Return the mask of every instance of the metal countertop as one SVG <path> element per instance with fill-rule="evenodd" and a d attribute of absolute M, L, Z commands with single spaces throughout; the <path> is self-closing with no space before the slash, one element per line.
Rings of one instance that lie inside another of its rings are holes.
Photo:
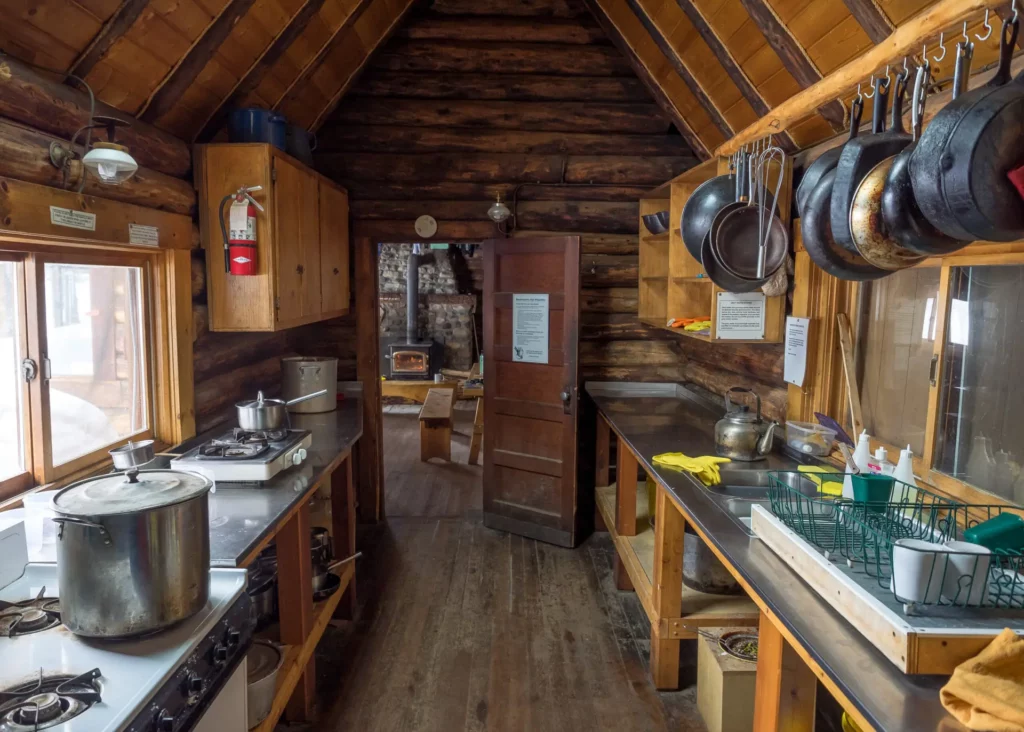
<path fill-rule="evenodd" d="M 815 661 L 877 730 L 928 732 L 965 730 L 940 704 L 938 691 L 947 677 L 905 675 L 836 612 L 780 558 L 756 538 L 751 538 L 711 501 L 704 488 L 686 474 L 653 465 L 653 455 L 680 451 L 692 456 L 715 454 L 714 425 L 722 415 L 721 407 L 678 384 L 633 384 L 618 382 L 590 382 L 585 387 L 602 414 L 636 454 L 646 470 L 655 475 L 667 486 L 695 523 L 704 532 L 769 608 L 777 615 Z M 775 452 L 766 460 L 748 464 L 751 469 L 795 469 L 797 462 Z M 734 461 L 729 467 L 740 468 L 745 464 Z"/>

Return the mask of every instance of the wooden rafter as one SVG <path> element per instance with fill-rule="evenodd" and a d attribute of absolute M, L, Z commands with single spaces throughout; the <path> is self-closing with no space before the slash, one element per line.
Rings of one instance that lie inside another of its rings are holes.
<path fill-rule="evenodd" d="M 218 17 L 210 24 L 180 62 L 166 77 L 139 112 L 139 118 L 149 122 L 154 122 L 171 110 L 217 52 L 239 20 L 247 13 L 256 0 L 230 0 Z"/>
<path fill-rule="evenodd" d="M 740 0 L 742 5 L 780 59 L 784 66 L 802 88 L 806 89 L 822 79 L 822 74 L 804 49 L 777 15 L 767 0 Z M 841 131 L 845 126 L 845 110 L 840 102 L 832 100 L 817 110 L 835 131 Z"/>
<path fill-rule="evenodd" d="M 246 97 L 257 88 L 267 73 L 288 50 L 296 39 L 303 33 L 310 21 L 321 9 L 326 0 L 307 0 L 288 23 L 254 62 L 228 95 L 222 100 L 208 118 L 196 136 L 198 141 L 209 141 L 222 125 L 228 110 Z"/>
<path fill-rule="evenodd" d="M 121 4 L 93 38 L 85 49 L 78 57 L 68 70 L 68 74 L 84 78 L 106 54 L 115 43 L 125 35 L 148 5 L 150 0 L 124 0 Z"/>
<path fill-rule="evenodd" d="M 303 68 L 298 75 L 286 89 L 279 99 L 272 105 L 272 109 L 279 109 L 287 104 L 290 98 L 302 90 L 305 85 L 340 41 L 345 37 L 346 31 L 354 25 L 373 0 L 359 0 L 345 19 L 323 44 L 317 53 Z"/>
<path fill-rule="evenodd" d="M 686 65 L 680 56 L 668 41 L 656 24 L 648 15 L 638 0 L 626 0 L 628 5 L 651 37 L 679 75 L 699 101 L 711 118 L 717 128 L 728 138 L 734 134 L 732 128 Z"/>
<path fill-rule="evenodd" d="M 629 61 L 634 72 L 648 90 L 656 102 L 671 118 L 682 136 L 701 160 L 710 158 L 710 150 L 694 131 L 666 92 L 656 81 L 645 63 L 636 53 L 600 4 L 599 0 L 582 0 L 606 34 Z"/>
<path fill-rule="evenodd" d="M 310 129 L 316 131 L 338 105 L 345 94 L 359 77 L 376 50 L 380 48 L 392 35 L 401 23 L 416 0 L 406 0 L 402 11 L 394 16 L 392 21 L 384 31 L 366 51 L 361 61 L 346 78 L 340 87 L 330 98 L 314 119 Z"/>
<path fill-rule="evenodd" d="M 895 26 L 875 0 L 843 0 L 844 5 L 848 8 L 855 19 L 873 43 L 878 44 L 887 38 L 894 30 Z"/>
<path fill-rule="evenodd" d="M 701 37 L 709 47 L 729 77 L 736 85 L 742 95 L 760 117 L 767 114 L 771 107 L 734 58 L 717 35 L 701 12 L 691 0 L 675 0 L 679 6 L 689 19 Z M 787 132 L 779 136 L 782 146 L 789 151 L 794 151 L 798 148 Z"/>

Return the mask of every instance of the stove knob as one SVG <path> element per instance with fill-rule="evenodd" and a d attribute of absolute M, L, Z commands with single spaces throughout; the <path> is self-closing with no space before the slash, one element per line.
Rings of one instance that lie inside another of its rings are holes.
<path fill-rule="evenodd" d="M 229 647 L 235 647 L 239 645 L 240 641 L 240 632 L 237 630 L 229 630 L 227 634 L 227 643 Z"/>
<path fill-rule="evenodd" d="M 292 459 L 293 465 L 299 465 L 304 461 L 307 456 L 307 452 L 305 448 L 298 448 L 292 455 Z"/>
<path fill-rule="evenodd" d="M 175 722 L 175 718 L 168 710 L 164 709 L 159 712 L 156 724 L 156 729 L 160 732 L 173 732 Z"/>
<path fill-rule="evenodd" d="M 223 665 L 228 660 L 228 648 L 222 644 L 216 644 L 213 649 L 213 660 L 215 665 Z"/>
<path fill-rule="evenodd" d="M 188 678 L 187 687 L 189 694 L 200 694 L 204 689 L 204 680 L 198 674 L 193 674 Z"/>

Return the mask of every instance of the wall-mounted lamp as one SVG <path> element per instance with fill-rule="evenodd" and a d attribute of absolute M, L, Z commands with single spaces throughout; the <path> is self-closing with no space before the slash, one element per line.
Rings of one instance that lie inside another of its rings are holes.
<path fill-rule="evenodd" d="M 130 179 L 138 169 L 138 164 L 128 152 L 128 147 L 114 142 L 115 128 L 129 126 L 128 122 L 117 118 L 97 116 L 84 128 L 75 133 L 75 137 L 85 129 L 107 128 L 108 141 L 96 141 L 91 148 L 82 158 L 82 165 L 102 182 L 109 185 L 119 185 Z M 51 163 L 59 169 L 67 169 L 77 156 L 72 147 L 65 147 L 59 143 L 51 143 L 49 151 Z"/>
<path fill-rule="evenodd" d="M 487 212 L 488 217 L 497 224 L 500 224 L 508 219 L 512 213 L 508 206 L 502 201 L 501 194 L 498 192 L 495 202 L 489 208 Z"/>

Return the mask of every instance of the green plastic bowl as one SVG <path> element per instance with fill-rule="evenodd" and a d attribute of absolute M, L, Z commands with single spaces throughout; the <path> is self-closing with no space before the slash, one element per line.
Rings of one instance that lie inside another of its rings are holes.
<path fill-rule="evenodd" d="M 1015 513 L 1003 512 L 992 518 L 965 530 L 963 536 L 966 541 L 984 546 L 993 550 L 1004 550 L 1017 551 L 1024 550 L 1024 519 Z"/>

